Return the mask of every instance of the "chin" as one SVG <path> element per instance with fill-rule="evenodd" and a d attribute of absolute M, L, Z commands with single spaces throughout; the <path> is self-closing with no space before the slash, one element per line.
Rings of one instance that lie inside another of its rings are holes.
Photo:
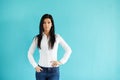
<path fill-rule="evenodd" d="M 51 30 L 46 30 L 44 31 L 49 32 Z"/>

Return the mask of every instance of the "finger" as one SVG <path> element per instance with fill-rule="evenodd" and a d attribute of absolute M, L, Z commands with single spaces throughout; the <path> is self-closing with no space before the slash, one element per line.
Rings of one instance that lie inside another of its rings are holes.
<path fill-rule="evenodd" d="M 38 69 L 37 72 L 39 72 L 43 71 L 43 69 Z"/>
<path fill-rule="evenodd" d="M 41 71 L 44 69 L 40 68 L 40 72 Z"/>
<path fill-rule="evenodd" d="M 57 67 L 54 65 L 52 65 L 52 67 Z"/>
<path fill-rule="evenodd" d="M 42 72 L 40 70 L 36 70 L 38 72 Z"/>
<path fill-rule="evenodd" d="M 55 64 L 52 64 L 53 68 Z"/>
<path fill-rule="evenodd" d="M 43 70 L 40 66 L 39 69 L 39 70 Z"/>
<path fill-rule="evenodd" d="M 51 65 L 54 67 L 56 67 L 58 65 L 55 63 Z"/>

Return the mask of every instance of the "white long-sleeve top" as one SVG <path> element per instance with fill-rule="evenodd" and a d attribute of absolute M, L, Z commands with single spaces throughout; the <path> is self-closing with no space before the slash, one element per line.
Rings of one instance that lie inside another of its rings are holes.
<path fill-rule="evenodd" d="M 35 50 L 37 46 L 37 41 L 38 43 L 37 38 L 34 38 L 32 43 L 28 51 L 28 59 L 30 63 L 31 63 L 34 68 L 39 65 L 43 67 L 52 67 L 52 65 L 51 61 L 57 61 L 57 56 L 58 46 L 59 44 L 64 48 L 65 52 L 65 53 L 61 59 L 60 61 L 62 64 L 66 63 L 69 58 L 72 51 L 70 47 L 68 45 L 59 34 L 56 34 L 56 41 L 55 41 L 53 49 L 49 49 L 48 44 L 49 39 L 43 32 L 43 36 L 41 42 L 41 49 L 39 49 L 40 56 L 39 61 L 37 64 L 36 61 L 34 59 L 33 55 Z"/>

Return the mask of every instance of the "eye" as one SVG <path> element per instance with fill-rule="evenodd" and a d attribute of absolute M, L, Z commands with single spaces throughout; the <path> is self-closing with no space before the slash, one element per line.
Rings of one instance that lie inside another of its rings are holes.
<path fill-rule="evenodd" d="M 47 23 L 50 24 L 50 22 Z"/>
<path fill-rule="evenodd" d="M 43 23 L 44 24 L 46 24 L 45 20 Z"/>

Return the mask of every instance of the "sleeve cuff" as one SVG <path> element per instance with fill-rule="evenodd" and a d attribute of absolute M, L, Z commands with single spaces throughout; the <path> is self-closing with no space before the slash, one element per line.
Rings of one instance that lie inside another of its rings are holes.
<path fill-rule="evenodd" d="M 36 64 L 34 64 L 33 67 L 35 68 L 39 65 Z"/>

